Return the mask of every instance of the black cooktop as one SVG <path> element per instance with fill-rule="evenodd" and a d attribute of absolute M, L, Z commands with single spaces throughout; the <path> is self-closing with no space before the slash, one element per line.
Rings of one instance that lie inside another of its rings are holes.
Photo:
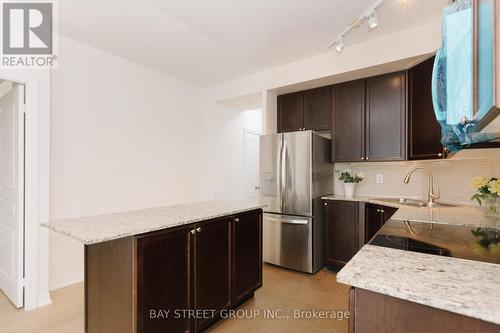
<path fill-rule="evenodd" d="M 420 222 L 396 220 L 390 219 L 379 231 L 368 244 L 379 246 L 422 253 L 459 258 L 491 263 L 500 264 L 500 230 L 496 228 L 480 228 Z"/>

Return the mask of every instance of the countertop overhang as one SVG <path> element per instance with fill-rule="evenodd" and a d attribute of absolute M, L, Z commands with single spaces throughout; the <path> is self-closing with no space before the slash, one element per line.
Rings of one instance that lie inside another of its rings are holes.
<path fill-rule="evenodd" d="M 459 314 L 500 325 L 500 265 L 455 258 L 420 253 L 376 246 L 367 244 L 337 273 L 337 281 L 358 288 L 364 289 Z M 360 196 L 348 199 L 340 195 L 324 196 L 323 200 L 356 201 L 400 208 L 391 218 L 399 220 L 408 220 L 417 222 L 479 227 L 500 228 L 499 220 L 485 218 L 479 207 L 467 206 L 425 208 L 411 207 L 383 201 L 376 197 Z"/>
<path fill-rule="evenodd" d="M 47 222 L 40 225 L 61 234 L 72 238 L 86 245 L 89 245 L 121 238 L 198 222 L 241 213 L 263 208 L 263 205 L 251 203 L 213 200 L 162 207 L 130 211 Z"/>
<path fill-rule="evenodd" d="M 412 252 L 370 245 L 365 245 L 344 267 L 337 275 L 337 281 L 355 287 L 379 293 L 459 314 L 500 325 L 500 265 Z"/>

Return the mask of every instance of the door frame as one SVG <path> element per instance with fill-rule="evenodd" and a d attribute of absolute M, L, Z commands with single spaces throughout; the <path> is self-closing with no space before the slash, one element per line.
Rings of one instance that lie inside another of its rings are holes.
<path fill-rule="evenodd" d="M 23 283 L 24 287 L 24 309 L 28 311 L 51 303 L 49 292 L 49 230 L 40 226 L 41 222 L 49 221 L 49 198 L 50 154 L 50 70 L 23 70 L 3 69 L 0 73 L 0 79 L 11 81 L 25 85 L 25 111 L 26 115 L 25 130 L 25 192 L 24 259 L 25 274 Z"/>
<path fill-rule="evenodd" d="M 247 178 L 246 180 L 247 157 L 246 153 L 247 151 L 246 139 L 248 134 L 253 135 L 262 136 L 262 132 L 260 131 L 244 128 L 243 131 L 243 175 L 246 182 Z M 243 193 L 244 199 L 244 200 L 248 200 L 246 193 L 247 193 L 245 189 Z M 260 188 L 256 199 L 257 202 L 260 198 Z M 260 178 L 259 181 L 259 187 L 261 186 L 260 182 Z M 259 176 L 260 174 L 260 169 L 258 172 Z M 260 150 L 259 153 L 260 155 Z"/>

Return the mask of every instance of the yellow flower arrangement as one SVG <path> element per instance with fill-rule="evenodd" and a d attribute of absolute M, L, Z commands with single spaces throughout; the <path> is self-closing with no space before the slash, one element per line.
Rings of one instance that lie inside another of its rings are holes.
<path fill-rule="evenodd" d="M 500 196 L 500 180 L 492 180 L 494 181 L 490 181 L 488 185 L 488 188 L 490 192 Z"/>
<path fill-rule="evenodd" d="M 479 189 L 484 186 L 488 184 L 488 179 L 482 176 L 477 176 L 479 177 L 474 177 L 472 180 L 472 186 L 477 189 Z"/>
<path fill-rule="evenodd" d="M 472 196 L 471 200 L 476 200 L 482 206 L 482 200 L 489 198 L 495 199 L 500 197 L 500 181 L 494 177 L 489 179 L 482 176 L 472 178 L 472 186 L 477 189 L 477 192 Z"/>

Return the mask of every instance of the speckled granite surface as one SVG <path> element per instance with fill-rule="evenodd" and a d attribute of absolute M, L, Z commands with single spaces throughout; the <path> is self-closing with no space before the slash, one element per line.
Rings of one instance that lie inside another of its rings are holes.
<path fill-rule="evenodd" d="M 221 201 L 208 201 L 171 206 L 93 216 L 42 223 L 42 225 L 54 231 L 77 240 L 87 245 L 144 233 L 173 227 L 224 216 L 231 215 L 260 208 L 262 208 L 262 205 L 245 203 Z"/>
<path fill-rule="evenodd" d="M 492 264 L 405 251 L 369 245 L 365 245 L 346 265 L 337 275 L 337 281 L 345 284 L 383 294 L 490 322 L 500 325 L 500 265 Z"/>
<path fill-rule="evenodd" d="M 391 202 L 387 202 L 377 198 L 366 196 L 355 196 L 351 199 L 347 199 L 343 196 L 335 195 L 321 197 L 325 200 L 338 200 L 364 202 L 392 207 L 399 208 L 397 212 L 392 217 L 392 219 L 443 224 L 459 225 L 475 227 L 489 227 L 500 228 L 500 220 L 490 219 L 484 217 L 480 207 L 470 206 L 459 206 L 427 208 L 428 207 L 413 207 Z"/>

